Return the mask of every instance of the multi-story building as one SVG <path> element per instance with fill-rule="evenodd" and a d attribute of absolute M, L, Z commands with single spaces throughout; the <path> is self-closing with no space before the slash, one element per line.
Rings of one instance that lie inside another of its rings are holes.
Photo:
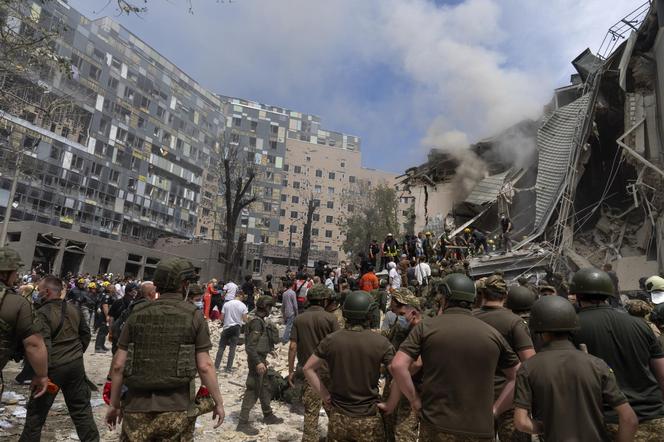
<path fill-rule="evenodd" d="M 29 173 L 20 176 L 15 198 L 10 202 L 6 191 L 1 205 L 13 204 L 12 220 L 24 222 L 12 224 L 10 237 L 28 263 L 40 264 L 50 272 L 77 271 L 81 269 L 144 274 L 145 266 L 160 260 L 158 253 L 136 252 L 133 247 L 150 247 L 157 238 L 167 236 L 191 238 L 196 231 L 205 232 L 198 222 L 211 208 L 219 189 L 214 175 L 205 173 L 218 159 L 220 137 L 225 127 L 221 100 L 115 21 L 105 18 L 91 21 L 63 2 L 34 2 L 29 16 L 45 29 L 59 23 L 65 29 L 56 45 L 57 53 L 71 60 L 71 76 L 54 68 L 42 74 L 38 87 L 42 93 L 31 94 L 35 101 L 16 109 L 5 109 L 1 116 L 6 154 L 12 149 L 24 152 Z M 40 109 L 40 97 L 50 93 L 65 97 L 77 111 L 61 121 L 51 121 Z M 42 236 L 50 230 L 45 224 L 57 229 L 62 240 L 56 248 L 44 244 Z M 15 164 L 3 162 L 4 172 L 0 180 L 1 189 L 9 190 Z M 67 241 L 78 242 L 76 250 L 67 246 Z M 116 250 L 124 250 L 126 258 L 120 258 Z"/>

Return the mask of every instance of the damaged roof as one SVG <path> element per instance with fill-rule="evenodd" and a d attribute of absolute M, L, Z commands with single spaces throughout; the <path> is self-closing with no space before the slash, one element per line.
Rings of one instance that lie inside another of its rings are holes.
<path fill-rule="evenodd" d="M 471 204 L 480 205 L 492 202 L 496 200 L 505 182 L 505 178 L 511 170 L 510 169 L 501 173 L 489 176 L 480 181 L 473 189 L 464 202 L 471 203 Z"/>

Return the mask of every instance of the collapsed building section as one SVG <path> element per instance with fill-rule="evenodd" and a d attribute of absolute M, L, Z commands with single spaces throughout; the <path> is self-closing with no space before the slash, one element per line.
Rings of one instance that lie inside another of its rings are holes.
<path fill-rule="evenodd" d="M 470 224 L 495 238 L 499 231 L 498 212 L 509 213 L 514 225 L 515 252 L 504 254 L 492 253 L 471 259 L 471 273 L 478 276 L 500 269 L 512 277 L 551 273 L 566 274 L 579 268 L 613 263 L 624 290 L 638 289 L 638 278 L 664 272 L 664 55 L 664 2 L 642 5 L 610 29 L 600 51 L 596 55 L 587 49 L 571 62 L 578 73 L 572 75 L 571 84 L 557 89 L 539 121 L 519 123 L 496 137 L 473 145 L 466 153 L 485 163 L 485 173 L 468 189 L 458 186 L 463 174 L 462 162 L 446 172 L 444 181 L 423 180 L 422 170 L 435 170 L 441 163 L 440 158 L 430 157 L 427 164 L 407 171 L 402 180 L 417 197 L 424 187 L 428 194 L 441 194 L 447 197 L 448 212 L 433 213 L 425 207 L 426 218 L 418 218 L 417 228 L 442 233 L 445 225 L 451 226 L 454 235 Z M 446 152 L 447 157 L 458 158 L 458 153 Z"/>

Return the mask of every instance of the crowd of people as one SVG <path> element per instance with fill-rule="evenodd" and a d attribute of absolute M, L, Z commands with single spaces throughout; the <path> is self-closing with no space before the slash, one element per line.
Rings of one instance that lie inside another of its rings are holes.
<path fill-rule="evenodd" d="M 21 441 L 38 440 L 54 398 L 61 390 L 80 441 L 100 440 L 90 406 L 91 387 L 82 359 L 96 329 L 95 351 L 114 353 L 103 395 L 108 404 L 106 422 L 112 430 L 121 422 L 121 440 L 192 440 L 197 416 L 211 412 L 217 428 L 225 418 L 219 372 L 233 373 L 236 348 L 244 335 L 248 374 L 236 431 L 255 437 L 259 432 L 249 413 L 259 400 L 265 426 L 284 422 L 271 408 L 276 379 L 284 379 L 287 388 L 301 387 L 298 395 L 304 407 L 303 441 L 318 441 L 321 408 L 328 416 L 327 440 L 338 441 L 530 441 L 535 434 L 548 441 L 661 440 L 664 429 L 664 278 L 655 274 L 641 279 L 642 291 L 625 296 L 611 267 L 581 269 L 566 279 L 557 273 L 535 283 L 521 277 L 511 285 L 501 272 L 472 279 L 468 261 L 451 248 L 439 253 L 424 232 L 414 249 L 400 246 L 390 234 L 380 247 L 374 241 L 356 264 L 318 262 L 311 273 L 304 267 L 258 285 L 248 275 L 240 285 L 231 280 L 200 282 L 192 264 L 182 258 L 159 262 L 150 282 L 104 275 L 57 276 L 32 274 L 19 279 L 20 257 L 11 248 L 0 248 L 0 369 L 12 358 L 23 358 L 26 365 L 16 381 L 30 381 L 32 391 Z M 287 376 L 274 370 L 270 355 L 280 346 L 288 346 Z M 209 322 L 218 320 L 222 329 L 213 361 Z M 191 391 L 197 376 L 202 386 L 194 396 Z M 273 319 L 280 304 L 281 331 Z"/>

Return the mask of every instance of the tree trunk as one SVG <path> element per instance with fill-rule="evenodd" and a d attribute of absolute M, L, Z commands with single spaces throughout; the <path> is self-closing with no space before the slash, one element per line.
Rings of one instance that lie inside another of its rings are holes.
<path fill-rule="evenodd" d="M 303 237 L 301 247 L 300 257 L 298 262 L 299 266 L 307 266 L 309 254 L 311 243 L 311 232 L 312 226 L 313 216 L 317 207 L 313 198 L 311 198 L 308 203 L 307 212 L 307 217 L 303 232 Z"/>

